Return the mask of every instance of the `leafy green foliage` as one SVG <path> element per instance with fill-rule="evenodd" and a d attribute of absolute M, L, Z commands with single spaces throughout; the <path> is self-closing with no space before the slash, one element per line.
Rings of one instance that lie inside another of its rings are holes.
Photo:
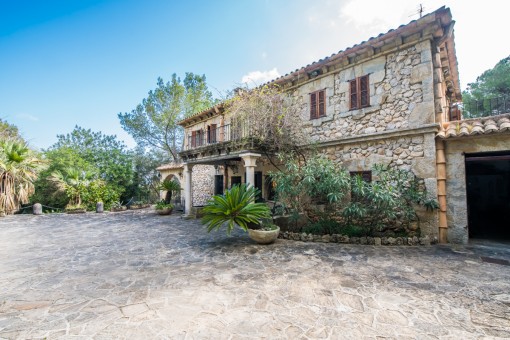
<path fill-rule="evenodd" d="M 345 235 L 351 237 L 358 237 L 362 236 L 366 233 L 362 228 L 354 226 L 349 225 L 345 225 L 337 221 L 325 219 L 317 222 L 308 224 L 307 226 L 303 227 L 303 232 L 308 233 L 319 235 L 323 235 L 328 234 L 330 235 L 335 234 Z"/>
<path fill-rule="evenodd" d="M 118 117 L 124 130 L 130 134 L 140 146 L 163 150 L 169 154 L 173 160 L 177 160 L 184 134 L 182 128 L 177 123 L 185 117 L 201 111 L 215 104 L 212 94 L 207 88 L 205 75 L 200 76 L 192 73 L 186 73 L 183 83 L 174 73 L 169 82 L 164 82 L 162 78 L 158 78 L 156 89 L 149 91 L 147 98 L 133 110 L 129 113 L 119 113 Z"/>
<path fill-rule="evenodd" d="M 263 203 L 254 203 L 257 196 L 258 191 L 255 187 L 243 184 L 233 186 L 230 190 L 226 190 L 224 195 L 214 195 L 204 208 L 203 211 L 204 215 L 201 222 L 206 225 L 209 232 L 215 229 L 219 229 L 225 225 L 228 236 L 236 225 L 246 231 L 250 223 L 259 224 L 261 219 L 265 219 L 270 217 L 269 209 L 267 205 Z"/>
<path fill-rule="evenodd" d="M 107 209 L 113 201 L 130 199 L 123 193 L 130 194 L 126 191 L 132 184 L 133 174 L 132 156 L 123 143 L 117 140 L 115 136 L 110 136 L 97 133 L 76 126 L 72 133 L 57 136 L 57 142 L 44 152 L 45 157 L 49 164 L 48 168 L 42 172 L 35 184 L 36 193 L 30 201 L 57 208 L 62 208 L 68 204 L 77 204 L 77 199 L 83 200 L 84 204 L 93 208 L 98 200 L 102 201 Z M 73 187 L 69 181 L 73 179 L 82 183 Z M 86 173 L 89 178 L 79 178 Z M 59 173 L 61 181 L 57 180 Z M 68 183 L 67 188 L 62 183 Z"/>
<path fill-rule="evenodd" d="M 412 172 L 381 165 L 376 165 L 373 170 L 374 176 L 377 180 L 370 183 L 363 180 L 360 176 L 356 176 L 351 179 L 351 200 L 342 212 L 342 216 L 345 218 L 344 223 L 347 225 L 353 225 L 361 227 L 365 230 L 367 235 L 371 235 L 376 231 L 384 231 L 388 226 L 398 222 L 401 226 L 407 226 L 410 222 L 418 220 L 418 216 L 415 209 L 415 205 L 421 205 L 431 208 L 437 208 L 437 202 L 432 198 L 428 196 L 424 187 Z"/>
<path fill-rule="evenodd" d="M 170 203 L 166 202 L 164 201 L 166 200 L 161 200 L 155 205 L 155 209 L 158 210 L 169 209 L 173 209 L 174 207 L 174 205 Z"/>
<path fill-rule="evenodd" d="M 304 162 L 300 162 L 298 159 L 291 156 L 280 156 L 281 162 L 285 164 L 285 171 L 277 171 L 270 174 L 276 184 L 275 188 L 277 199 L 283 203 L 285 207 L 293 211 L 300 212 L 305 210 L 309 203 L 318 204 L 328 203 L 329 204 L 335 204 L 339 203 L 347 196 L 349 188 L 349 177 L 348 173 L 336 165 L 329 159 L 322 155 L 314 154 Z"/>

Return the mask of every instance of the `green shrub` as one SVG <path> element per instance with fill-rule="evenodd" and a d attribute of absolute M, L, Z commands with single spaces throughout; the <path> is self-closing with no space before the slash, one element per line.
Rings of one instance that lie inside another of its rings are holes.
<path fill-rule="evenodd" d="M 415 205 L 421 205 L 433 210 L 439 206 L 434 198 L 429 197 L 423 185 L 411 171 L 389 168 L 389 166 L 375 165 L 373 170 L 376 181 L 367 183 L 360 176 L 356 176 L 351 179 L 351 200 L 343 210 L 342 214 L 346 225 L 355 225 L 363 228 L 368 236 L 387 230 L 389 226 L 399 224 L 402 230 L 411 222 L 419 219 L 415 209 Z"/>
<path fill-rule="evenodd" d="M 235 185 L 230 189 L 225 191 L 224 195 L 214 195 L 203 209 L 203 214 L 202 223 L 206 225 L 208 232 L 226 226 L 226 232 L 229 235 L 236 225 L 246 231 L 250 223 L 259 224 L 262 219 L 270 218 L 270 211 L 268 206 L 263 203 L 254 203 L 258 193 L 258 191 L 255 187 L 242 184 L 240 185 Z"/>

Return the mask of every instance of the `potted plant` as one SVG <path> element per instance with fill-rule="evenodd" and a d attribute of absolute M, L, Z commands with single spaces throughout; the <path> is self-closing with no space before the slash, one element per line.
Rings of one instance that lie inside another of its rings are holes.
<path fill-rule="evenodd" d="M 65 209 L 65 212 L 68 214 L 77 214 L 84 213 L 86 212 L 86 208 L 83 206 L 79 204 L 78 205 L 68 204 Z"/>
<path fill-rule="evenodd" d="M 166 203 L 163 199 L 162 201 L 158 202 L 155 207 L 157 214 L 162 215 L 167 215 L 171 214 L 174 206 L 170 203 Z"/>
<path fill-rule="evenodd" d="M 233 186 L 230 190 L 226 190 L 223 195 L 214 195 L 203 209 L 204 215 L 201 222 L 206 225 L 208 232 L 225 226 L 228 236 L 236 225 L 249 233 L 250 238 L 261 244 L 268 244 L 274 242 L 278 236 L 280 228 L 270 223 L 270 208 L 264 203 L 255 203 L 258 191 L 255 187 L 243 184 Z"/>
<path fill-rule="evenodd" d="M 118 212 L 127 210 L 127 207 L 121 204 L 123 203 L 120 202 L 114 202 L 113 204 L 112 202 L 111 211 L 114 212 Z"/>
<path fill-rule="evenodd" d="M 129 209 L 132 210 L 143 209 L 148 207 L 151 206 L 143 201 L 136 201 L 129 205 Z"/>

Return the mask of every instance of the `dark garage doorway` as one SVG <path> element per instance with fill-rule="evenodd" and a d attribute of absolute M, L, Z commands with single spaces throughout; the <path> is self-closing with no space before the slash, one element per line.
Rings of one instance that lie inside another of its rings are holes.
<path fill-rule="evenodd" d="M 469 238 L 479 238 L 501 240 L 510 240 L 510 218 L 508 218 L 510 210 L 510 152 L 495 152 L 491 153 L 465 154 L 466 176 L 466 183 L 468 215 Z"/>

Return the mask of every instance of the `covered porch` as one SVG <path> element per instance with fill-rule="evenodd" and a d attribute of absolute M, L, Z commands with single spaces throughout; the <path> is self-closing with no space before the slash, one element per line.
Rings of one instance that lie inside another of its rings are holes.
<path fill-rule="evenodd" d="M 191 216 L 193 208 L 201 205 L 194 205 L 194 195 L 196 190 L 193 179 L 195 175 L 194 169 L 199 165 L 207 165 L 209 169 L 208 175 L 212 186 L 212 194 L 222 194 L 234 185 L 244 183 L 255 187 L 260 190 L 259 200 L 264 201 L 273 199 L 274 195 L 272 184 L 270 180 L 269 172 L 274 169 L 267 158 L 260 153 L 245 150 L 218 156 L 188 158 L 183 164 L 184 188 L 184 216 Z"/>

